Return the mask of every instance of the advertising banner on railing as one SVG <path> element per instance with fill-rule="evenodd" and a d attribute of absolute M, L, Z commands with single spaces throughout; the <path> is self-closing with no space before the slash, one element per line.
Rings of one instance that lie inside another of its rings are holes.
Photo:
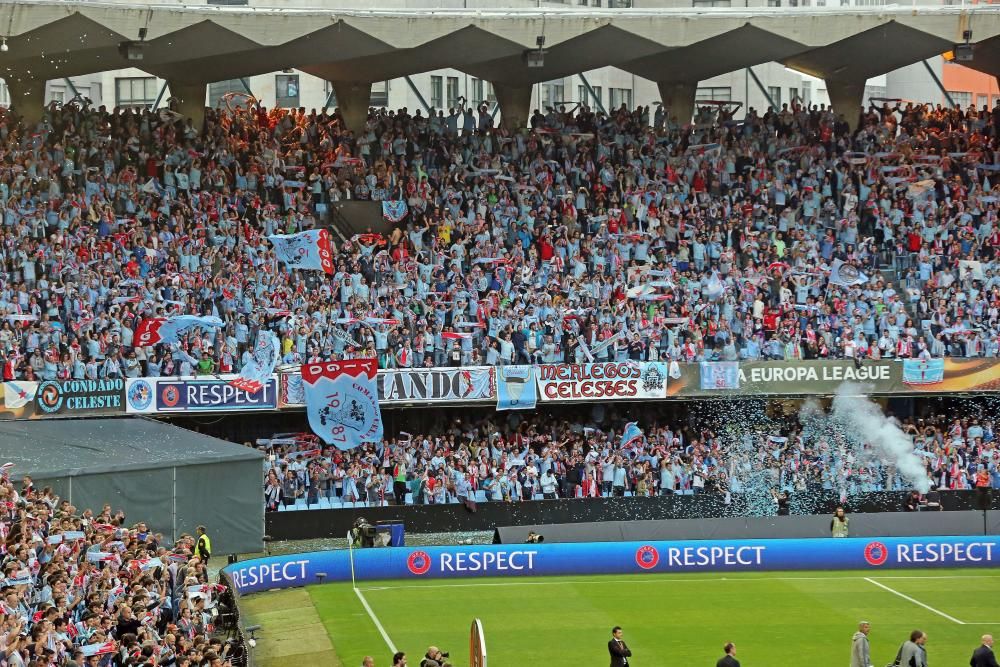
<path fill-rule="evenodd" d="M 729 377 L 727 382 L 705 383 L 705 369 L 717 370 L 722 364 L 681 364 L 681 377 L 670 382 L 669 395 L 673 397 L 782 395 L 788 396 L 811 395 L 833 395 L 844 382 L 866 385 L 870 394 L 905 393 L 909 388 L 903 384 L 902 365 L 897 361 L 888 360 L 855 362 L 851 360 L 829 361 L 760 361 L 738 362 L 738 375 Z"/>
<path fill-rule="evenodd" d="M 540 401 L 591 401 L 661 399 L 667 396 L 667 364 L 654 362 L 606 363 L 578 364 L 544 364 L 535 368 Z"/>
<path fill-rule="evenodd" d="M 453 403 L 494 401 L 496 394 L 496 369 L 492 367 L 469 367 L 464 368 L 398 369 L 379 371 L 376 379 L 380 405 L 418 403 Z M 305 403 L 301 378 L 299 370 L 279 373 L 279 403 L 282 408 L 303 407 Z"/>
<path fill-rule="evenodd" d="M 54 417 L 107 416 L 123 414 L 125 410 L 125 379 L 96 379 L 98 380 L 30 381 L 4 381 L 3 408 L 0 412 L 0 419 L 37 419 Z"/>
<path fill-rule="evenodd" d="M 633 361 L 583 364 L 543 364 L 532 367 L 538 402 L 588 402 L 618 400 L 654 400 L 708 397 L 793 396 L 830 396 L 846 382 L 862 385 L 865 392 L 875 396 L 1000 392 L 1000 359 L 992 359 L 876 360 L 749 361 L 678 364 Z M 0 420 L 131 414 L 175 413 L 184 411 L 225 412 L 305 408 L 301 377 L 297 369 L 279 372 L 258 392 L 250 393 L 227 385 L 236 375 L 220 375 L 192 378 L 147 378 L 4 382 Z M 470 367 L 464 368 L 398 369 L 378 371 L 377 381 L 380 405 L 498 405 L 496 367 Z"/>
<path fill-rule="evenodd" d="M 353 551 L 355 579 L 366 580 L 510 576 L 659 573 L 855 569 L 867 574 L 888 569 L 945 567 L 997 567 L 1000 563 L 1000 537 L 840 538 L 625 542 L 615 543 L 577 543 L 362 549 Z M 318 573 L 324 573 L 324 581 L 351 581 L 351 552 L 345 549 L 242 561 L 224 568 L 240 594 L 319 583 Z"/>
<path fill-rule="evenodd" d="M 192 378 L 137 378 L 128 380 L 126 395 L 127 414 L 142 414 L 188 412 L 236 412 L 266 410 L 275 410 L 277 406 L 277 381 L 273 378 L 267 381 L 259 391 L 253 393 L 233 386 L 230 382 L 236 375 Z"/>

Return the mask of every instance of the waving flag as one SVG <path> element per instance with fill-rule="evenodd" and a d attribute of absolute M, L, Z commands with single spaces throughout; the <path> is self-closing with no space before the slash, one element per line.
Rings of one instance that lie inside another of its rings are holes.
<path fill-rule="evenodd" d="M 10 481 L 10 470 L 16 465 L 12 462 L 8 462 L 0 466 L 0 478 L 4 481 Z"/>
<path fill-rule="evenodd" d="M 148 318 L 141 320 L 136 329 L 134 339 L 136 346 L 148 346 L 160 343 L 170 344 L 178 342 L 181 333 L 193 327 L 208 328 L 218 328 L 224 326 L 224 322 L 218 317 L 210 316 L 179 315 L 167 318 Z"/>
<path fill-rule="evenodd" d="M 637 422 L 629 422 L 625 427 L 620 443 L 621 448 L 629 448 L 633 447 L 644 438 L 643 432 L 638 426 Z"/>
<path fill-rule="evenodd" d="M 852 265 L 846 264 L 841 260 L 837 259 L 833 263 L 830 270 L 829 283 L 836 285 L 850 286 L 867 283 L 868 277 Z"/>
<path fill-rule="evenodd" d="M 273 246 L 276 257 L 290 269 L 319 270 L 332 275 L 334 271 L 329 233 L 326 229 L 307 231 L 289 235 L 272 235 L 267 237 Z"/>
<path fill-rule="evenodd" d="M 34 400 L 38 384 L 30 381 L 19 381 L 17 382 L 9 381 L 4 383 L 4 399 L 5 407 L 9 409 L 16 409 L 21 407 Z"/>
<path fill-rule="evenodd" d="M 273 332 L 261 330 L 258 334 L 257 341 L 250 359 L 240 372 L 239 377 L 228 383 L 252 395 L 258 393 L 265 385 L 272 375 L 281 355 L 281 347 L 280 340 Z"/>
<path fill-rule="evenodd" d="M 350 450 L 363 444 L 380 442 L 383 437 L 383 427 L 378 400 L 376 380 L 377 362 L 373 359 L 355 359 L 302 365 L 301 372 L 309 422 L 314 433 L 326 442 L 342 450 Z"/>
<path fill-rule="evenodd" d="M 383 217 L 388 221 L 394 224 L 400 222 L 406 216 L 408 211 L 406 201 L 402 200 L 394 201 L 383 201 L 382 204 Z"/>
<path fill-rule="evenodd" d="M 99 644 L 92 644 L 81 646 L 79 650 L 83 655 L 85 657 L 98 656 L 115 653 L 116 649 L 114 640 L 112 640 Z"/>

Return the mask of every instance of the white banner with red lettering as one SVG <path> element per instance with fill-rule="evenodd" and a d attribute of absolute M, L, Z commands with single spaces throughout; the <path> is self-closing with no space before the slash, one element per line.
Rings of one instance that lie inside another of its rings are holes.
<path fill-rule="evenodd" d="M 667 398 L 667 364 L 655 362 L 629 362 L 616 363 L 566 364 L 542 364 L 537 367 L 536 374 L 540 401 L 646 400 Z"/>

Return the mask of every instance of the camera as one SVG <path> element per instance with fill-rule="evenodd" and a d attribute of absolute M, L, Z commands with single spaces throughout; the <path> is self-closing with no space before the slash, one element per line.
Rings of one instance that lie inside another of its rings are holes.
<path fill-rule="evenodd" d="M 448 652 L 441 652 L 440 655 L 444 658 L 450 658 L 450 653 Z"/>
<path fill-rule="evenodd" d="M 526 544 L 540 544 L 544 542 L 544 536 L 533 531 L 529 531 L 529 533 L 525 541 Z"/>

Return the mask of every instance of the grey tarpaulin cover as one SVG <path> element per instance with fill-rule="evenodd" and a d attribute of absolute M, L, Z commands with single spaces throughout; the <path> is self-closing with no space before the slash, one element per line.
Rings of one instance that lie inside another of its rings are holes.
<path fill-rule="evenodd" d="M 144 521 L 171 542 L 182 533 L 193 533 L 196 526 L 204 523 L 213 544 L 213 551 L 220 559 L 227 553 L 261 552 L 263 545 L 264 518 L 262 489 L 263 455 L 256 450 L 151 419 L 129 418 L 0 421 L 0 460 L 13 462 L 12 478 L 17 479 L 30 474 L 37 488 L 48 486 L 80 511 L 89 508 L 99 512 L 105 503 L 127 512 L 126 524 Z"/>

